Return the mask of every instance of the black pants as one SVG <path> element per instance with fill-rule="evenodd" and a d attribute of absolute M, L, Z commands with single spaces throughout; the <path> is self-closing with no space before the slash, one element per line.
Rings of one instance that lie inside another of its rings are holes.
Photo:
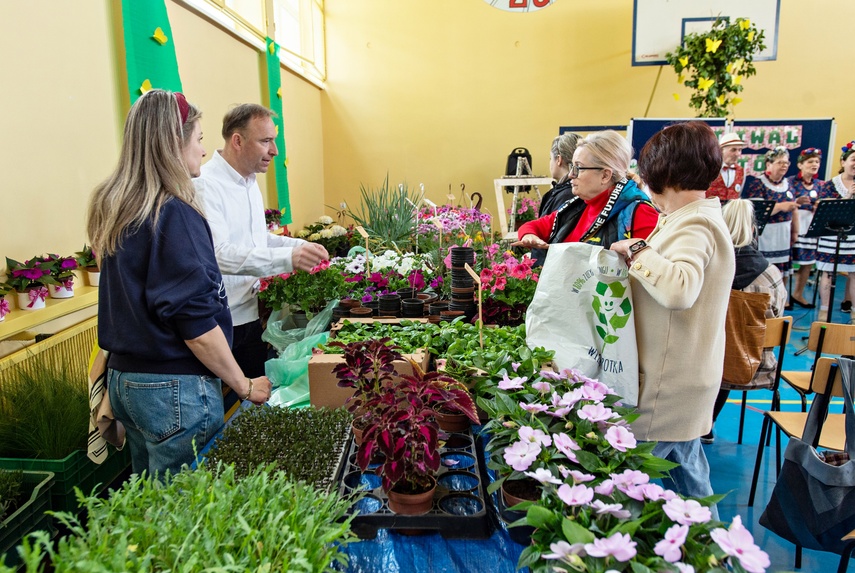
<path fill-rule="evenodd" d="M 245 376 L 252 378 L 263 376 L 265 372 L 264 365 L 268 355 L 268 345 L 261 338 L 263 330 L 260 319 L 255 321 L 234 327 L 233 334 L 232 354 L 241 368 Z"/>

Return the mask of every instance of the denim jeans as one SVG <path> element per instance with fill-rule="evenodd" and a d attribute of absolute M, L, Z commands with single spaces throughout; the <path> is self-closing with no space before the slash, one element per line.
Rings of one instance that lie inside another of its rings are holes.
<path fill-rule="evenodd" d="M 122 372 L 109 368 L 107 380 L 109 394 L 115 417 L 124 424 L 131 453 L 133 472 L 140 473 L 145 469 L 150 476 L 158 474 L 162 477 L 167 470 L 174 474 L 185 464 L 190 464 L 196 459 L 195 454 L 205 446 L 224 424 L 224 413 L 221 382 L 218 378 L 190 374 L 176 375 Z"/>
<path fill-rule="evenodd" d="M 664 488 L 671 489 L 684 496 L 701 498 L 710 496 L 714 494 L 710 480 L 710 472 L 709 465 L 699 439 L 699 438 L 684 442 L 659 442 L 654 448 L 651 454 L 681 465 L 669 471 L 671 478 L 662 478 L 662 484 Z M 716 505 L 711 505 L 712 518 L 718 521 L 719 517 Z"/>

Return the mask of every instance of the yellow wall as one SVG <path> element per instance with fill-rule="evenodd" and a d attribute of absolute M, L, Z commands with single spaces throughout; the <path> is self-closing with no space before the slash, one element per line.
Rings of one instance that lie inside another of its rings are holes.
<path fill-rule="evenodd" d="M 459 183 L 485 195 L 485 205 L 495 214 L 493 179 L 503 174 L 507 154 L 516 146 L 528 147 L 533 155 L 534 173 L 547 174 L 549 145 L 561 125 L 627 124 L 632 117 L 644 117 L 659 67 L 631 67 L 632 4 L 629 0 L 561 1 L 542 11 L 519 15 L 495 9 L 482 0 L 359 0 L 326 0 L 328 90 L 322 95 L 327 204 L 357 203 L 360 182 L 377 186 L 388 171 L 392 180 L 425 184 L 429 198 L 444 201 L 450 183 L 458 196 Z M 737 118 L 837 117 L 839 142 L 855 136 L 855 114 L 850 110 L 847 77 L 836 63 L 845 61 L 848 24 L 855 20 L 855 4 L 849 0 L 830 0 L 816 6 L 782 1 L 778 61 L 757 63 L 758 75 L 745 81 L 744 102 L 735 109 Z M 673 70 L 664 68 L 648 117 L 692 117 L 688 90 L 678 88 Z M 682 93 L 681 102 L 674 102 L 672 92 Z"/>

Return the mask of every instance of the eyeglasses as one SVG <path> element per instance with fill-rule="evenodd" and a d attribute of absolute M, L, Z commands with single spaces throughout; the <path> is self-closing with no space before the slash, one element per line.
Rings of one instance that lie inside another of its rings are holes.
<path fill-rule="evenodd" d="M 602 167 L 586 167 L 575 164 L 572 164 L 569 169 L 569 172 L 572 177 L 579 177 L 581 171 L 586 170 L 602 170 L 606 168 Z"/>

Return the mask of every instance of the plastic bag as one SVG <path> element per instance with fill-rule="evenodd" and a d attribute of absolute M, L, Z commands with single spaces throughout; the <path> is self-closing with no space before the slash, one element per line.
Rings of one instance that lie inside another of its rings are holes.
<path fill-rule="evenodd" d="M 292 315 L 287 315 L 280 319 L 274 320 L 272 316 L 268 322 L 267 327 L 262 335 L 262 340 L 271 344 L 281 356 L 287 347 L 306 338 L 311 337 L 329 330 L 329 325 L 332 318 L 333 309 L 339 304 L 340 300 L 336 299 L 328 302 L 327 306 L 310 320 L 305 328 L 296 326 Z"/>
<path fill-rule="evenodd" d="M 323 332 L 290 344 L 278 358 L 268 360 L 265 364 L 265 373 L 272 383 L 273 389 L 268 404 L 272 406 L 291 407 L 305 407 L 309 405 L 309 389 L 308 364 L 312 354 L 312 350 L 317 344 L 326 342 L 329 337 L 329 332 Z"/>

